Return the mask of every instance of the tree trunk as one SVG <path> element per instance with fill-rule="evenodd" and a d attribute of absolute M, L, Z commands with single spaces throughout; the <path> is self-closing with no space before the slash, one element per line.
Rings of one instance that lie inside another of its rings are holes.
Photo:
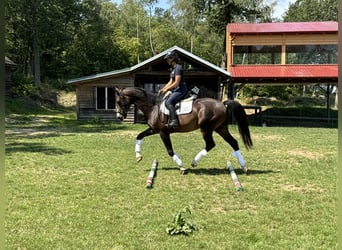
<path fill-rule="evenodd" d="M 34 63 L 34 78 L 35 84 L 38 88 L 41 84 L 40 67 L 40 55 L 38 41 L 37 37 L 36 32 L 35 32 L 33 40 L 33 45 Z"/>
<path fill-rule="evenodd" d="M 31 0 L 33 1 L 31 2 L 33 11 L 32 10 L 33 16 L 33 25 L 32 29 L 33 39 L 33 60 L 34 64 L 33 66 L 34 74 L 34 78 L 35 84 L 38 88 L 41 84 L 40 75 L 40 61 L 38 37 L 38 24 L 36 12 L 37 10 L 36 2 L 35 0 Z"/>
<path fill-rule="evenodd" d="M 155 54 L 153 46 L 152 36 L 151 21 L 152 11 L 152 7 L 150 4 L 149 9 L 149 24 L 148 22 L 149 30 L 149 36 L 150 44 L 152 55 L 156 55 Z"/>
<path fill-rule="evenodd" d="M 138 42 L 139 40 L 139 14 L 137 11 L 137 16 L 136 31 L 136 35 Z M 140 63 L 140 59 L 139 54 L 140 50 L 139 47 L 141 46 L 138 46 L 137 57 L 137 62 Z"/>
<path fill-rule="evenodd" d="M 338 87 L 336 86 L 335 96 L 335 100 L 334 107 L 337 108 L 338 108 Z"/>

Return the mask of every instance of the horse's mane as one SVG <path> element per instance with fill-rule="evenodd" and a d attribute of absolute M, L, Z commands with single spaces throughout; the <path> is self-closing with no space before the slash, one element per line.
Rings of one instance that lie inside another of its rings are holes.
<path fill-rule="evenodd" d="M 140 87 L 127 87 L 126 90 L 130 90 L 134 92 L 135 91 L 141 92 L 150 103 L 151 101 L 151 104 L 155 105 L 156 103 L 157 95 L 144 89 Z"/>

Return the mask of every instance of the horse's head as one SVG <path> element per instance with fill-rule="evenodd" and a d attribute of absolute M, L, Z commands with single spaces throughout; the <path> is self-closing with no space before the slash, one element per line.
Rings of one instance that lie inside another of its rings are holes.
<path fill-rule="evenodd" d="M 115 87 L 115 91 L 117 94 L 117 108 L 118 116 L 117 114 L 118 119 L 122 120 L 126 118 L 131 105 L 131 100 L 129 97 L 125 96 L 123 89 L 119 89 L 118 87 Z"/>

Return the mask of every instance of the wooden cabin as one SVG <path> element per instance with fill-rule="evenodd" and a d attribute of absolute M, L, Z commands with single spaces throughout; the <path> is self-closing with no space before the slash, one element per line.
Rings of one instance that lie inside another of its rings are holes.
<path fill-rule="evenodd" d="M 189 90 L 195 86 L 200 89 L 199 97 L 208 97 L 221 99 L 222 91 L 222 87 L 231 76 L 226 70 L 216 66 L 205 60 L 179 47 L 174 46 L 132 67 L 78 78 L 69 80 L 68 83 L 76 85 L 76 96 L 77 116 L 79 120 L 85 120 L 98 119 L 103 120 L 118 121 L 116 107 L 116 96 L 114 90 L 115 85 L 121 88 L 130 87 L 141 87 L 152 92 L 157 93 L 159 89 L 169 81 L 170 73 L 170 68 L 164 57 L 168 51 L 175 51 L 179 57 L 184 70 L 185 80 Z M 133 108 L 127 117 L 125 121 L 135 123 L 144 121 L 144 118 L 139 110 Z"/>

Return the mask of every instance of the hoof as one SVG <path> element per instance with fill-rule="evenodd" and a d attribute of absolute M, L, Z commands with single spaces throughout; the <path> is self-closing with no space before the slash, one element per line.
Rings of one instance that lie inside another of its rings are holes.
<path fill-rule="evenodd" d="M 191 167 L 197 167 L 197 162 L 193 160 L 191 164 Z"/>
<path fill-rule="evenodd" d="M 245 168 L 242 168 L 243 171 L 248 177 L 249 173 L 248 168 L 247 167 L 243 167 Z"/>
<path fill-rule="evenodd" d="M 136 162 L 139 163 L 143 158 L 140 152 L 136 152 Z"/>
<path fill-rule="evenodd" d="M 185 168 L 180 168 L 180 175 L 184 175 L 188 173 L 188 170 Z"/>
<path fill-rule="evenodd" d="M 137 164 L 138 163 L 144 158 L 141 156 L 140 156 L 136 157 Z"/>

